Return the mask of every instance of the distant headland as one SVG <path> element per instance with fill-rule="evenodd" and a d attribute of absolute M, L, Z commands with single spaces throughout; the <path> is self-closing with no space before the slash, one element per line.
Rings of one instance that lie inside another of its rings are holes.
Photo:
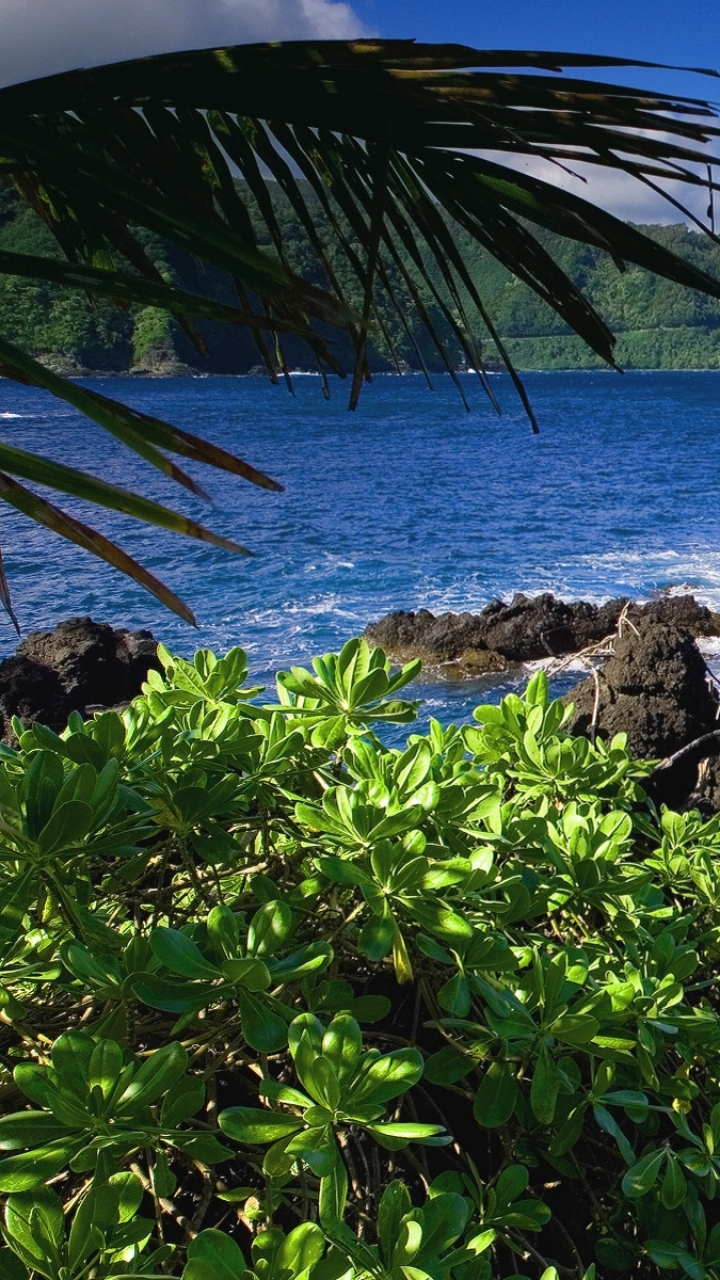
<path fill-rule="evenodd" d="M 155 308 L 136 306 L 122 312 L 101 299 L 95 308 L 79 295 L 41 281 L 4 277 L 0 281 L 0 329 L 60 373 L 76 374 L 168 376 L 262 372 L 262 359 L 250 333 L 211 322 L 198 322 L 197 328 L 209 354 L 203 357 L 176 319 Z M 720 369 L 720 302 L 634 267 L 622 271 L 605 253 L 534 228 L 532 232 L 544 247 L 550 247 L 559 264 L 578 285 L 617 335 L 616 359 L 622 368 L 654 370 Z M 519 370 L 573 370 L 605 367 L 580 338 L 572 334 L 548 305 L 485 253 L 458 227 L 452 228 L 457 244 L 514 363 Z M 432 373 L 443 367 L 425 332 L 404 333 L 381 297 L 378 308 L 392 347 L 392 353 L 377 330 L 370 347 L 370 366 L 377 371 L 420 370 L 423 361 Z M 228 277 L 148 233 L 146 248 L 165 276 L 190 291 L 232 302 L 234 289 Z M 46 228 L 8 185 L 0 185 L 0 249 L 57 256 L 59 250 Z M 708 237 L 681 225 L 643 227 L 645 233 L 720 280 L 720 247 Z M 279 193 L 273 197 L 291 268 L 307 276 L 309 262 L 302 230 L 286 199 Z M 424 303 L 459 370 L 465 366 L 461 351 L 454 351 L 445 321 L 428 288 L 420 288 Z M 283 346 L 288 367 L 306 367 L 308 354 L 300 341 L 289 339 Z M 340 342 L 335 347 L 347 369 L 353 369 L 352 351 Z M 489 369 L 499 367 L 491 342 L 486 343 Z M 266 240 L 260 218 L 256 218 L 258 244 Z M 401 297 L 405 286 L 399 278 L 392 283 Z M 317 225 L 321 231 L 324 214 L 317 208 Z"/>

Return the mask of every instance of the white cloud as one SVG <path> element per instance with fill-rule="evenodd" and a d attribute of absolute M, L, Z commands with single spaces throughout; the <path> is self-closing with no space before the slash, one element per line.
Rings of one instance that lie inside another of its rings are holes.
<path fill-rule="evenodd" d="M 639 224 L 690 222 L 678 208 L 642 182 L 624 172 L 605 169 L 601 166 L 578 162 L 568 166 L 572 173 L 547 161 L 529 159 L 516 161 L 510 166 L 541 178 L 610 212 L 621 219 Z M 657 183 L 667 194 L 687 209 L 704 224 L 708 225 L 707 212 L 709 200 L 707 188 L 688 185 L 674 179 Z M 714 182 L 720 180 L 720 164 L 716 141 L 708 152 L 708 160 L 714 163 Z M 720 193 L 715 192 L 716 227 L 720 225 Z M 707 174 L 703 166 L 695 166 L 696 175 L 704 179 Z"/>
<path fill-rule="evenodd" d="M 62 71 L 175 50 L 260 41 L 322 38 L 347 40 L 367 33 L 351 6 L 341 0 L 0 0 L 0 86 Z"/>

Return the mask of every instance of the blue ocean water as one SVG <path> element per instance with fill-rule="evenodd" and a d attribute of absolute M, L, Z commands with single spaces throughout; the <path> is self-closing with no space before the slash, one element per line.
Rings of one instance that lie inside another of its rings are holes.
<path fill-rule="evenodd" d="M 549 589 L 566 598 L 646 597 L 655 588 L 690 582 L 699 597 L 720 609 L 720 372 L 529 374 L 525 379 L 542 431 L 534 437 L 506 376 L 492 379 L 504 413 L 497 418 L 472 375 L 463 375 L 472 410 L 466 414 L 448 377 L 438 377 L 432 394 L 420 376 L 380 376 L 364 390 L 359 411 L 347 413 L 347 387 L 336 381 L 328 404 L 314 376 L 295 377 L 295 396 L 254 377 L 156 380 L 97 380 L 86 384 L 216 441 L 267 471 L 287 487 L 284 494 L 271 494 L 198 466 L 194 471 L 216 498 L 212 509 L 190 497 L 68 407 L 39 390 L 0 380 L 0 437 L 176 505 L 253 550 L 254 558 L 239 558 L 69 499 L 59 504 L 99 526 L 186 598 L 200 623 L 194 631 L 125 578 L 5 507 L 0 510 L 0 541 L 22 629 L 49 628 L 65 617 L 84 613 L 117 626 L 148 627 L 178 653 L 189 654 L 200 644 L 221 651 L 240 642 L 259 677 L 339 645 L 390 609 L 477 610 L 494 597 Z M 477 701 L 499 696 L 503 685 L 440 682 L 433 676 L 421 688 L 427 711 L 446 719 L 466 716 Z M 0 654 L 12 651 L 16 640 L 9 622 L 0 617 Z"/>

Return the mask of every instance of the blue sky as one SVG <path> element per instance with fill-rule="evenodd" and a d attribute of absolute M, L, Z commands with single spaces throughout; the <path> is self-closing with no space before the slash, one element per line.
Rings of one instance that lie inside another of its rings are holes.
<path fill-rule="evenodd" d="M 512 0 L 409 0 L 355 0 L 353 8 L 362 21 L 385 37 L 412 34 L 420 40 L 455 40 L 485 48 L 530 48 L 611 54 L 638 59 L 710 67 L 720 70 L 720 5 L 714 0 L 606 0 Z"/>
<path fill-rule="evenodd" d="M 720 0 L 607 0 L 487 0 L 354 0 L 353 9 L 365 26 L 388 38 L 412 34 L 416 39 L 457 41 L 480 48 L 508 49 L 519 48 L 599 54 L 720 71 Z M 638 221 L 679 221 L 679 215 L 659 199 L 623 176 L 607 177 L 590 189 L 583 183 L 566 182 L 559 174 L 545 173 L 586 196 L 591 194 L 618 215 Z M 720 103 L 720 79 L 674 71 L 629 69 L 585 73 L 609 80 L 703 98 Z M 698 215 L 702 215 L 708 203 L 705 196 L 688 201 Z"/>
<path fill-rule="evenodd" d="M 467 43 L 482 48 L 517 48 L 598 53 L 720 70 L 720 0 L 560 0 L 0 0 L 0 85 L 68 69 L 177 49 L 271 39 L 346 38 L 367 34 Z M 637 221 L 676 221 L 678 216 L 623 179 L 608 178 L 590 191 L 580 182 L 575 188 L 624 216 Z M 720 100 L 720 80 L 667 71 L 630 70 L 600 74 L 627 83 Z M 699 214 L 708 202 L 701 196 L 696 206 Z"/>

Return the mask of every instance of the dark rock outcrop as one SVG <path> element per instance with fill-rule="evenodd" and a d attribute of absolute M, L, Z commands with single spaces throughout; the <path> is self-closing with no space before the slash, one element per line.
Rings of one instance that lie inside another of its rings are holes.
<path fill-rule="evenodd" d="M 700 604 L 691 593 L 674 596 L 666 596 L 641 606 L 633 606 L 633 612 L 637 608 L 643 617 L 650 618 L 660 623 L 673 625 L 696 638 L 720 635 L 720 615 L 712 612 L 708 607 Z"/>
<path fill-rule="evenodd" d="M 496 600 L 490 603 L 481 614 L 485 624 L 485 645 L 500 653 L 509 661 L 518 662 L 563 655 L 581 650 L 600 641 L 615 631 L 620 614 L 627 601 L 617 598 L 599 607 L 584 601 L 568 603 L 560 600 L 548 592 L 534 598 L 517 593 L 508 606 Z"/>
<path fill-rule="evenodd" d="M 395 611 L 368 625 L 364 634 L 371 643 L 381 646 L 394 660 L 407 661 L 419 656 L 428 664 L 454 661 L 466 650 L 478 652 L 487 649 L 485 642 L 485 624 L 483 616 L 465 612 L 459 614 L 447 613 L 437 616 L 425 608 L 416 612 Z"/>
<path fill-rule="evenodd" d="M 76 710 L 86 715 L 90 710 L 128 702 L 138 694 L 150 668 L 160 669 L 156 643 L 150 631 L 115 630 L 109 625 L 86 617 L 69 619 L 50 632 L 31 632 L 21 641 L 14 655 L 0 662 L 0 733 L 6 740 L 11 733 L 10 718 L 16 714 L 26 725 L 36 720 L 56 730 L 64 728 L 70 712 Z"/>
<path fill-rule="evenodd" d="M 644 758 L 668 757 L 693 741 L 717 728 L 718 701 L 708 682 L 706 665 L 691 636 L 673 624 L 660 621 L 648 611 L 634 619 L 615 642 L 613 654 L 598 672 L 599 691 L 597 733 L 605 739 L 624 731 L 633 753 Z M 596 680 L 590 675 L 568 693 L 565 700 L 575 703 L 575 713 L 569 726 L 571 733 L 590 734 L 596 699 Z"/>
<path fill-rule="evenodd" d="M 364 634 L 373 643 L 382 646 L 394 660 L 405 661 L 419 656 L 428 666 L 453 662 L 469 673 L 501 670 L 511 664 L 580 651 L 614 633 L 627 599 L 616 599 L 600 606 L 585 602 L 563 602 L 548 592 L 536 597 L 516 594 L 508 604 L 498 600 L 490 602 L 481 613 L 447 613 L 437 616 L 425 609 L 415 612 L 397 611 L 368 626 Z M 720 635 L 720 616 L 701 605 L 691 596 L 665 597 L 643 606 L 631 605 L 632 616 L 643 615 L 656 621 L 676 625 L 693 636 Z"/>

